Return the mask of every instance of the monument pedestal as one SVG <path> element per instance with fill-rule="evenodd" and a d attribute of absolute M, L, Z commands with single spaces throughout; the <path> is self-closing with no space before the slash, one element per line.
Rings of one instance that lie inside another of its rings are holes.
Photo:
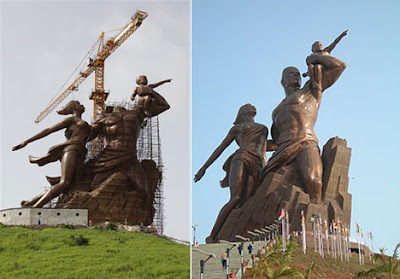
<path fill-rule="evenodd" d="M 56 207 L 61 208 L 83 208 L 88 210 L 88 215 L 89 221 L 93 224 L 102 223 L 107 221 L 129 225 L 150 225 L 153 221 L 155 210 L 153 203 L 155 192 L 161 177 L 161 174 L 152 160 L 145 160 L 140 163 L 146 175 L 149 189 L 147 199 L 144 191 L 137 191 L 134 183 L 130 180 L 127 172 L 136 170 L 128 168 L 117 172 L 107 173 L 103 173 L 90 177 L 83 175 L 72 189 L 63 195 L 57 203 Z M 86 173 L 93 174 L 90 170 Z"/>
<path fill-rule="evenodd" d="M 11 209 L 0 210 L 0 223 L 7 225 L 24 225 L 28 226 L 39 225 L 55 226 L 63 224 L 68 224 L 76 226 L 88 226 L 88 210 L 84 209 L 80 209 L 46 208 L 13 208 Z"/>
<path fill-rule="evenodd" d="M 235 235 L 250 237 L 247 231 L 253 231 L 275 223 L 279 215 L 282 208 L 286 209 L 289 214 L 289 231 L 301 231 L 301 213 L 303 210 L 306 221 L 307 230 L 311 230 L 311 217 L 315 215 L 321 215 L 322 220 L 327 220 L 328 223 L 339 220 L 350 228 L 351 206 L 351 194 L 348 193 L 348 172 L 350 161 L 351 149 L 347 147 L 346 141 L 337 137 L 330 139 L 324 147 L 322 157 L 324 167 L 323 180 L 323 201 L 318 204 L 310 203 L 310 197 L 300 185 L 300 180 L 294 168 L 289 165 L 282 168 L 275 172 L 268 173 L 254 195 L 245 202 L 243 206 L 234 209 L 225 222 L 214 241 L 222 240 L 237 241 Z"/>

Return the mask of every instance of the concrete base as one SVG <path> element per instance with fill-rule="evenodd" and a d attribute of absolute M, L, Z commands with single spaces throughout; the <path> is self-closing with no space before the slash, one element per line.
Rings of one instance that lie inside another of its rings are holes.
<path fill-rule="evenodd" d="M 48 225 L 53 226 L 63 224 L 86 226 L 88 225 L 88 209 L 82 209 L 42 208 L 14 208 L 10 209 L 0 210 L 0 223 L 7 225 Z"/>

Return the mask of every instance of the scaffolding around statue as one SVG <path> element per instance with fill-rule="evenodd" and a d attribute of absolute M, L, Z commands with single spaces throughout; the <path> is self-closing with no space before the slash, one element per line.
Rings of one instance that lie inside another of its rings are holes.
<path fill-rule="evenodd" d="M 168 109 L 169 105 L 163 97 L 151 89 L 149 93 L 152 97 L 158 98 L 156 102 L 147 108 L 140 103 L 116 102 L 107 106 L 103 115 L 90 125 L 80 118 L 84 108 L 78 101 L 70 101 L 63 110 L 61 114 L 73 114 L 61 122 L 35 135 L 13 148 L 17 150 L 24 147 L 29 143 L 66 127 L 65 135 L 68 141 L 50 148 L 48 154 L 39 158 L 30 156 L 30 161 L 40 166 L 60 160 L 62 171 L 60 177 L 46 177 L 51 187 L 30 200 L 21 202 L 22 207 L 41 207 L 79 209 L 87 209 L 89 223 L 94 224 L 108 221 L 130 225 L 154 225 L 160 233 L 163 233 L 164 216 L 163 207 L 163 181 L 162 177 L 163 169 L 159 131 L 158 115 Z M 104 138 L 105 148 L 93 148 L 95 143 L 89 140 L 99 137 Z"/>
<path fill-rule="evenodd" d="M 93 224 L 106 221 L 117 222 L 128 225 L 149 225 L 153 222 L 158 232 L 163 233 L 164 227 L 163 168 L 158 116 L 144 118 L 136 122 L 138 130 L 128 131 L 136 134 L 136 146 L 132 146 L 131 150 L 115 151 L 108 137 L 104 135 L 105 149 L 93 148 L 93 141 L 89 141 L 86 146 L 88 151 L 84 165 L 74 185 L 66 192 L 52 201 L 48 206 L 52 207 L 73 208 L 87 208 L 89 212 L 89 219 Z M 113 121 L 117 121 L 119 126 L 125 115 L 131 116 L 137 104 L 126 101 L 108 103 L 104 118 Z M 148 186 L 140 186 L 143 178 L 139 180 L 135 177 L 143 177 L 143 173 Z M 124 123 L 130 128 L 133 123 Z M 96 122 L 91 126 L 97 126 Z"/>

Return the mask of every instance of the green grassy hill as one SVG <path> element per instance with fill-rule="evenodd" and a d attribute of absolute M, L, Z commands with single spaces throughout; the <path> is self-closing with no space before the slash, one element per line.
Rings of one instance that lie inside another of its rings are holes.
<path fill-rule="evenodd" d="M 371 268 L 373 265 L 368 256 L 365 256 L 365 265 L 361 266 L 360 267 L 359 262 L 358 253 L 352 253 L 350 261 L 342 260 L 341 262 L 339 254 L 336 260 L 330 255 L 326 254 L 323 259 L 319 254 L 312 249 L 308 249 L 306 254 L 304 255 L 302 251 L 300 245 L 296 251 L 294 260 L 289 264 L 290 267 L 296 269 L 300 271 L 304 274 L 312 261 L 315 263 L 311 278 L 344 279 L 349 279 L 353 278 L 357 272 Z"/>
<path fill-rule="evenodd" d="M 133 278 L 137 279 L 166 278 L 180 278 L 185 279 L 189 278 L 190 247 L 185 245 L 161 238 L 157 235 L 120 231 L 93 229 L 75 229 L 49 228 L 41 230 L 33 230 L 21 227 L 8 227 L 0 225 L 0 278 L 10 278 L 27 279 L 38 278 L 42 279 L 49 278 L 77 278 L 81 279 L 88 278 Z"/>

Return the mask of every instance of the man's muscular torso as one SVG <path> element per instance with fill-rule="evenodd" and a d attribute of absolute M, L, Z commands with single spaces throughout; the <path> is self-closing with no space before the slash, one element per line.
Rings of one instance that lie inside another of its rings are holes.
<path fill-rule="evenodd" d="M 317 139 L 314 130 L 314 126 L 318 116 L 319 103 L 311 92 L 309 85 L 306 84 L 303 88 L 296 91 L 292 94 L 286 97 L 275 109 L 272 115 L 273 121 L 277 134 L 274 135 L 277 146 L 285 143 L 289 141 L 293 141 L 299 139 L 310 138 L 308 139 L 317 141 Z"/>

